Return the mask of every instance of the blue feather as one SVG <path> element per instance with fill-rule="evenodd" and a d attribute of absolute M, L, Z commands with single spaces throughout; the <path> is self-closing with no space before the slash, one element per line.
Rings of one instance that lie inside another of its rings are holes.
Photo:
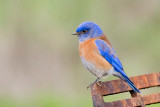
<path fill-rule="evenodd" d="M 120 78 L 126 82 L 127 82 L 128 85 L 136 92 L 140 93 L 140 91 L 135 87 L 133 83 L 127 76 L 123 70 L 123 67 L 118 57 L 117 56 L 115 51 L 114 48 L 110 47 L 106 42 L 100 39 L 96 39 L 98 40 L 95 40 L 95 43 L 97 47 L 100 54 L 113 66 L 116 72 L 119 72 L 117 73 L 121 75 L 115 75 Z"/>
<path fill-rule="evenodd" d="M 123 79 L 126 83 L 127 82 L 128 85 L 136 92 L 140 93 L 140 91 L 135 87 L 133 83 L 124 72 L 124 71 L 118 68 L 118 65 L 117 67 L 115 63 L 112 63 L 113 68 L 114 66 L 115 71 L 119 72 L 119 73 L 123 76 L 119 78 Z"/>
<path fill-rule="evenodd" d="M 117 66 L 121 69 L 123 69 L 123 67 L 115 52 L 115 50 L 111 50 L 113 49 L 104 41 L 99 39 L 98 38 L 95 42 L 98 49 L 101 55 L 110 63 L 114 62 L 114 64 L 115 62 Z"/>

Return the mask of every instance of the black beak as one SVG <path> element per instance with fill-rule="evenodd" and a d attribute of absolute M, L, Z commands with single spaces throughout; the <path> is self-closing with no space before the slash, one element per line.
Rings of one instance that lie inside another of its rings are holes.
<path fill-rule="evenodd" d="M 73 35 L 79 35 L 79 33 L 77 32 L 73 33 L 71 34 Z"/>

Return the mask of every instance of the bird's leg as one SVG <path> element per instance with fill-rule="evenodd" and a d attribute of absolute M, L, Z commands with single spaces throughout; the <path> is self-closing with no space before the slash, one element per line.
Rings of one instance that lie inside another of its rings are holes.
<path fill-rule="evenodd" d="M 87 89 L 91 87 L 101 79 L 101 77 L 98 77 L 94 82 L 87 87 Z M 99 85 L 99 84 L 98 83 L 98 85 Z"/>
<path fill-rule="evenodd" d="M 99 85 L 101 87 L 102 86 L 102 82 L 100 81 L 96 83 L 98 84 L 96 85 Z"/>

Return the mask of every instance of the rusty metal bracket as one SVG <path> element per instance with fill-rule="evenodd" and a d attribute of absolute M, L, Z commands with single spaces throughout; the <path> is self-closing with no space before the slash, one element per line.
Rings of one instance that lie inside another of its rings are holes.
<path fill-rule="evenodd" d="M 96 107 L 134 107 L 136 106 L 141 107 L 145 107 L 145 105 L 153 104 L 156 103 L 160 103 L 160 93 L 153 94 L 149 95 L 145 95 L 141 96 L 140 94 L 134 92 L 126 83 L 119 79 L 117 80 L 115 80 L 103 82 L 101 83 L 102 85 L 100 86 L 96 84 L 93 85 L 91 89 L 92 98 L 93 102 L 93 106 Z M 130 78 L 138 89 L 143 89 L 147 88 L 156 87 L 160 86 L 160 73 L 151 73 L 153 74 L 149 74 L 138 76 L 132 77 Z M 131 96 L 131 98 L 129 99 L 123 99 L 118 101 L 110 102 L 104 102 L 103 97 L 104 96 L 106 96 L 119 93 L 123 93 L 125 92 L 130 92 Z"/>

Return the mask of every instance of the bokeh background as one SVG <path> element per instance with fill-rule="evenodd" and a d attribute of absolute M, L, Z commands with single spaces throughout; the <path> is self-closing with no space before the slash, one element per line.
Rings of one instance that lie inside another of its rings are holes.
<path fill-rule="evenodd" d="M 92 102 L 90 92 L 91 91 L 86 89 L 87 86 L 96 79 L 96 78 L 89 73 L 82 65 L 79 57 L 78 48 L 78 38 L 71 35 L 80 23 L 86 21 L 92 21 L 98 24 L 103 30 L 110 40 L 113 46 L 114 46 L 128 76 L 135 76 L 148 73 L 159 72 L 160 64 L 160 0 L 123 0 L 119 1 L 111 0 L 36 0 L 0 0 L 0 107 L 92 107 Z M 105 97 L 106 101 L 113 101 L 130 97 L 129 93 Z M 148 94 L 158 92 L 160 92 L 160 88 L 150 89 L 142 90 L 142 94 Z M 107 79 L 103 79 L 102 81 L 117 79 L 114 77 L 110 77 Z M 160 105 L 152 105 L 152 107 L 157 107 Z"/>

